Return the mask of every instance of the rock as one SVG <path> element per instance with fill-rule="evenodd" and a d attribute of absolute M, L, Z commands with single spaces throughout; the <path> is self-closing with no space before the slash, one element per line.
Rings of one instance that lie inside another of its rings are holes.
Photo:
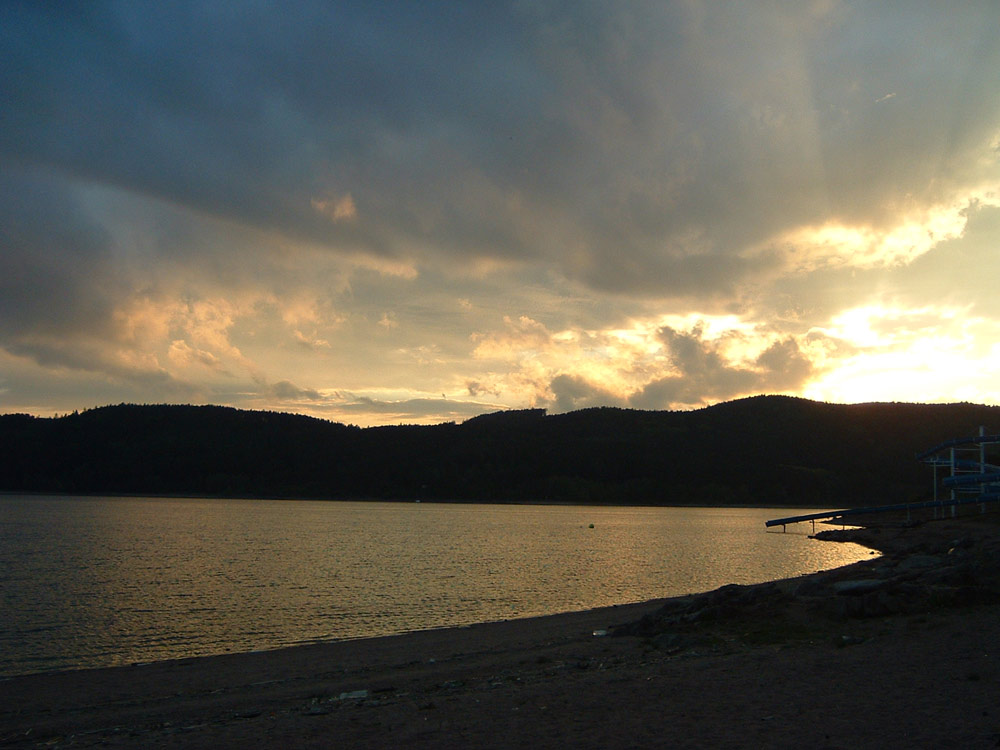
<path fill-rule="evenodd" d="M 766 601 L 784 598 L 784 594 L 776 583 L 768 583 L 747 587 L 739 598 L 740 604 L 757 604 Z"/>
<path fill-rule="evenodd" d="M 366 690 L 357 690 L 353 691 L 341 692 L 336 699 L 340 701 L 347 700 L 362 700 L 368 697 L 370 691 Z"/>
<path fill-rule="evenodd" d="M 651 642 L 655 648 L 669 653 L 681 650 L 689 644 L 689 639 L 680 634 L 671 632 L 662 633 L 654 637 Z"/>
<path fill-rule="evenodd" d="M 854 645 L 858 645 L 865 642 L 865 639 L 860 637 L 847 635 L 842 635 L 834 639 L 834 645 L 838 647 L 844 647 Z"/>
<path fill-rule="evenodd" d="M 870 591 L 857 595 L 832 597 L 822 602 L 819 608 L 832 618 L 842 620 L 860 618 L 871 618 L 898 613 L 904 609 L 902 600 L 886 591 Z"/>
<path fill-rule="evenodd" d="M 857 580 L 847 580 L 834 582 L 832 585 L 833 590 L 838 594 L 847 595 L 859 595 L 878 590 L 886 585 L 886 581 L 882 579 L 861 579 Z"/>
<path fill-rule="evenodd" d="M 794 592 L 794 597 L 813 597 L 822 595 L 827 593 L 828 589 L 828 585 L 826 581 L 819 577 L 807 577 L 803 582 L 798 585 Z"/>
<path fill-rule="evenodd" d="M 943 563 L 942 558 L 936 555 L 917 554 L 906 557 L 897 564 L 897 572 L 907 572 L 936 567 Z"/>
<path fill-rule="evenodd" d="M 887 591 L 879 591 L 866 594 L 861 598 L 861 607 L 860 616 L 866 618 L 880 617 L 886 615 L 898 613 L 901 609 L 900 602 Z"/>
<path fill-rule="evenodd" d="M 930 585 L 938 584 L 951 585 L 959 585 L 973 578 L 969 566 L 957 566 L 948 566 L 933 570 L 928 571 L 919 578 L 920 582 Z"/>

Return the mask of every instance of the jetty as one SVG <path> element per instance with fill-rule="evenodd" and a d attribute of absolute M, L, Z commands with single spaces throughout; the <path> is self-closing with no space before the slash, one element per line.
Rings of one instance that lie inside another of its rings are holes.
<path fill-rule="evenodd" d="M 945 509 L 949 509 L 952 517 L 956 516 L 958 507 L 964 505 L 981 504 L 981 512 L 985 512 L 986 504 L 1000 501 L 1000 465 L 988 462 L 989 448 L 1000 444 L 1000 434 L 989 434 L 985 427 L 980 427 L 979 435 L 948 440 L 918 454 L 915 458 L 933 467 L 933 500 L 868 507 L 849 508 L 780 518 L 764 521 L 767 528 L 781 526 L 784 532 L 787 525 L 803 522 L 812 522 L 814 531 L 816 520 L 837 523 L 853 516 L 885 512 L 906 511 L 909 520 L 911 511 L 919 509 L 933 509 L 934 519 L 945 516 Z"/>

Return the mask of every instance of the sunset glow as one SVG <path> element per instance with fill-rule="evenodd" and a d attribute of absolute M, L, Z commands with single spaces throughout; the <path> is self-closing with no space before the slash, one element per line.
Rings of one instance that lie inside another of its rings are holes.
<path fill-rule="evenodd" d="M 787 5 L 680 2 L 556 6 L 545 1 L 442 9 L 433 3 L 377 12 L 363 3 L 307 3 L 250 10 L 194 0 L 164 5 L 95 3 L 87 14 L 26 3 L 3 7 L 0 131 L 0 411 L 49 415 L 111 403 L 209 403 L 297 412 L 360 425 L 457 421 L 498 409 L 540 407 L 556 412 L 595 406 L 685 410 L 758 393 L 783 393 L 830 401 L 1000 402 L 1000 306 L 994 287 L 1000 272 L 1000 52 L 997 3 L 911 4 L 902 9 L 845 0 Z"/>

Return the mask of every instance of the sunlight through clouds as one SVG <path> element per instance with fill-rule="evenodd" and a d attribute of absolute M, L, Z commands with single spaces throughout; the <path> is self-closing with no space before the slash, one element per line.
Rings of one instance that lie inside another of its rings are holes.
<path fill-rule="evenodd" d="M 712 383 L 715 399 L 743 396 L 769 385 L 771 393 L 797 389 L 811 368 L 794 340 L 730 315 L 717 316 L 692 314 L 631 320 L 629 327 L 604 330 L 568 330 L 553 333 L 524 315 L 517 321 L 506 319 L 506 330 L 487 336 L 477 336 L 476 357 L 516 367 L 519 377 L 508 382 L 493 373 L 489 379 L 491 392 L 502 395 L 522 387 L 521 397 L 534 405 L 548 405 L 557 411 L 598 404 L 653 408 L 680 408 L 707 402 L 712 398 L 695 397 L 692 382 Z M 476 380 L 477 388 L 487 378 Z"/>
<path fill-rule="evenodd" d="M 806 272 L 827 266 L 845 266 L 863 269 L 907 264 L 927 252 L 942 241 L 960 237 L 966 224 L 965 214 L 969 201 L 960 206 L 934 207 L 918 220 L 906 220 L 892 228 L 880 229 L 829 223 L 820 226 L 796 228 L 781 237 L 776 243 L 787 248 L 796 273 Z"/>
<path fill-rule="evenodd" d="M 901 6 L 845 0 L 810 3 L 471 3 L 444 12 L 435 4 L 300 3 L 232 9 L 201 0 L 123 4 L 94 0 L 82 14 L 58 4 L 8 3 L 0 6 L 0 89 L 7 93 L 0 114 L 0 410 L 50 413 L 121 401 L 206 403 L 301 412 L 357 424 L 432 423 L 528 405 L 557 411 L 601 405 L 648 409 L 688 409 L 756 393 L 785 393 L 833 400 L 997 398 L 1000 248 L 1000 4 L 970 0 L 959 8 L 920 0 Z"/>
<path fill-rule="evenodd" d="M 994 383 L 1000 368 L 1000 349 L 990 342 L 1000 339 L 1000 323 L 969 315 L 967 309 L 931 306 L 908 310 L 875 305 L 846 311 L 835 318 L 829 327 L 815 330 L 829 340 L 843 342 L 847 347 L 825 362 L 818 356 L 827 372 L 802 390 L 807 397 L 840 402 L 875 401 L 879 400 L 898 401 L 943 402 L 968 399 L 972 392 L 988 393 L 992 399 L 1000 390 Z"/>
<path fill-rule="evenodd" d="M 891 349 L 902 346 L 920 346 L 929 340 L 953 341 L 958 345 L 969 345 L 970 341 L 969 331 L 984 322 L 968 316 L 968 310 L 951 307 L 927 307 L 915 309 L 905 309 L 872 305 L 847 310 L 834 317 L 829 327 L 813 329 L 830 337 L 842 340 L 858 348 L 872 348 Z"/>

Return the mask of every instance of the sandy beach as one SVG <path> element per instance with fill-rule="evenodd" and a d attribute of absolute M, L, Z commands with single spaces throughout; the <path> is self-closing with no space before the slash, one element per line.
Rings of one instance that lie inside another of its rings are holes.
<path fill-rule="evenodd" d="M 821 536 L 861 542 L 885 553 L 854 566 L 760 586 L 731 586 L 701 595 L 554 616 L 278 650 L 103 669 L 23 676 L 0 681 L 0 747 L 269 747 L 296 748 L 345 747 L 644 748 L 649 747 L 996 748 L 1000 742 L 1000 570 L 1000 518 L 990 515 L 908 525 L 891 520 L 864 529 L 824 532 Z"/>

